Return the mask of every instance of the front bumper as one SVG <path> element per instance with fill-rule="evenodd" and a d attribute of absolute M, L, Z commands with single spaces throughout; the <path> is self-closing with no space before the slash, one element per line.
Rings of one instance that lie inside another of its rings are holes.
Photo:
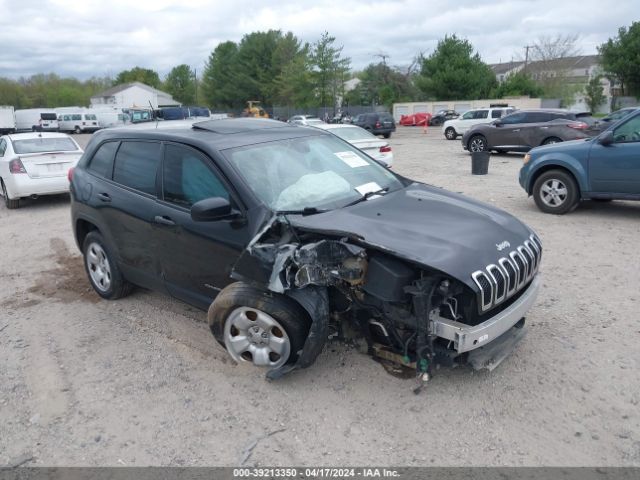
<path fill-rule="evenodd" d="M 529 286 L 513 304 L 484 322 L 474 326 L 464 324 L 438 316 L 433 319 L 434 331 L 436 336 L 452 341 L 454 349 L 459 353 L 467 352 L 484 346 L 496 339 L 509 330 L 524 317 L 535 301 L 539 290 L 540 282 L 538 274 Z"/>

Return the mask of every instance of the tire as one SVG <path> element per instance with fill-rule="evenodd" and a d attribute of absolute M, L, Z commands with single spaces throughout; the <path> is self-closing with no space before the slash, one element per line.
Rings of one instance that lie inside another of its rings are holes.
<path fill-rule="evenodd" d="M 430 126 L 441 126 L 443 122 L 441 120 L 435 119 L 430 121 Z"/>
<path fill-rule="evenodd" d="M 75 126 L 74 131 L 75 134 L 81 134 L 82 132 L 81 128 L 79 126 Z"/>
<path fill-rule="evenodd" d="M 562 142 L 563 140 L 557 137 L 549 137 L 543 141 L 541 145 L 548 145 Z"/>
<path fill-rule="evenodd" d="M 390 138 L 391 134 L 392 133 L 386 133 L 382 135 L 384 136 L 383 137 L 386 139 Z"/>
<path fill-rule="evenodd" d="M 452 127 L 448 127 L 445 131 L 444 133 L 447 140 L 454 140 L 457 138 L 457 134 L 454 128 Z"/>
<path fill-rule="evenodd" d="M 546 213 L 561 215 L 569 212 L 576 208 L 580 200 L 578 187 L 572 175 L 562 170 L 550 170 L 540 175 L 534 184 L 532 193 L 536 204 L 540 210 Z"/>
<path fill-rule="evenodd" d="M 0 181 L 0 185 L 1 187 L 5 205 L 7 209 L 15 209 L 19 208 L 19 198 L 15 199 L 10 199 L 3 181 L 1 179 Z"/>
<path fill-rule="evenodd" d="M 245 362 L 262 367 L 277 368 L 286 364 L 295 362 L 306 341 L 311 322 L 307 313 L 297 302 L 285 296 L 261 290 L 242 282 L 236 282 L 223 289 L 209 308 L 208 315 L 209 326 L 216 340 L 226 348 L 231 357 L 239 363 Z"/>
<path fill-rule="evenodd" d="M 86 235 L 83 244 L 83 261 L 86 273 L 92 286 L 98 295 L 105 299 L 112 300 L 124 297 L 130 294 L 133 289 L 133 285 L 124 279 L 123 275 L 120 271 L 112 251 L 105 241 L 101 233 L 97 230 L 93 230 Z"/>
<path fill-rule="evenodd" d="M 470 152 L 479 152 L 488 150 L 487 146 L 487 142 L 486 138 L 482 135 L 473 135 L 468 142 L 467 147 Z"/>

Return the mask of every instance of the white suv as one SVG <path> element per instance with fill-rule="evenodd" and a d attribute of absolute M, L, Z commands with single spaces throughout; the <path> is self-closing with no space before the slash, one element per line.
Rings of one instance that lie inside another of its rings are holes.
<path fill-rule="evenodd" d="M 474 125 L 479 124 L 490 123 L 496 119 L 514 112 L 516 109 L 513 107 L 491 107 L 489 108 L 484 108 L 469 110 L 459 117 L 454 119 L 448 120 L 444 122 L 442 129 L 444 136 L 449 140 L 454 140 L 459 136 L 463 135 L 466 131 Z"/>

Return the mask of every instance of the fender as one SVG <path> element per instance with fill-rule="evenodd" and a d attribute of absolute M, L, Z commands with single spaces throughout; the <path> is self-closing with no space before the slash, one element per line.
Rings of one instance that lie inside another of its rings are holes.
<path fill-rule="evenodd" d="M 561 167 L 571 172 L 577 182 L 581 193 L 589 191 L 589 186 L 587 180 L 589 176 L 584 164 L 569 154 L 558 152 L 554 152 L 543 155 L 535 160 L 536 165 L 528 174 L 528 182 L 526 190 L 530 196 L 532 192 L 534 180 L 538 175 L 541 170 L 545 170 L 549 167 Z"/>

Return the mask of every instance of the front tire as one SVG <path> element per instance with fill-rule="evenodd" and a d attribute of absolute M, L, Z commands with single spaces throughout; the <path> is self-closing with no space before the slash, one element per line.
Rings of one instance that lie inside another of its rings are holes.
<path fill-rule="evenodd" d="M 10 199 L 7 192 L 4 182 L 0 179 L 0 185 L 1 187 L 5 205 L 7 209 L 15 209 L 19 208 L 19 198 L 15 199 Z"/>
<path fill-rule="evenodd" d="M 242 282 L 236 282 L 223 289 L 209 308 L 208 320 L 211 331 L 218 342 L 224 346 L 233 359 L 239 363 L 246 362 L 260 367 L 277 368 L 289 363 L 294 363 L 303 347 L 308 334 L 311 322 L 308 315 L 300 305 L 288 297 L 258 289 Z"/>
<path fill-rule="evenodd" d="M 105 299 L 114 300 L 126 296 L 132 292 L 133 285 L 126 281 L 120 271 L 115 258 L 100 232 L 95 230 L 88 233 L 83 243 L 83 253 L 85 270 L 92 286 L 98 295 Z"/>
<path fill-rule="evenodd" d="M 487 143 L 486 138 L 482 135 L 473 135 L 469 140 L 467 147 L 470 152 L 481 152 L 487 150 Z"/>
<path fill-rule="evenodd" d="M 569 212 L 576 208 L 579 202 L 579 190 L 575 181 L 571 174 L 560 170 L 550 170 L 542 174 L 535 182 L 533 188 L 533 195 L 535 203 L 541 211 L 552 214 L 561 215 Z"/>
<path fill-rule="evenodd" d="M 79 134 L 83 132 L 82 131 L 80 127 L 79 126 L 75 126 L 74 131 L 75 134 Z"/>
<path fill-rule="evenodd" d="M 447 140 L 454 140 L 457 138 L 457 134 L 454 128 L 452 127 L 448 127 L 445 131 L 445 136 Z"/>

